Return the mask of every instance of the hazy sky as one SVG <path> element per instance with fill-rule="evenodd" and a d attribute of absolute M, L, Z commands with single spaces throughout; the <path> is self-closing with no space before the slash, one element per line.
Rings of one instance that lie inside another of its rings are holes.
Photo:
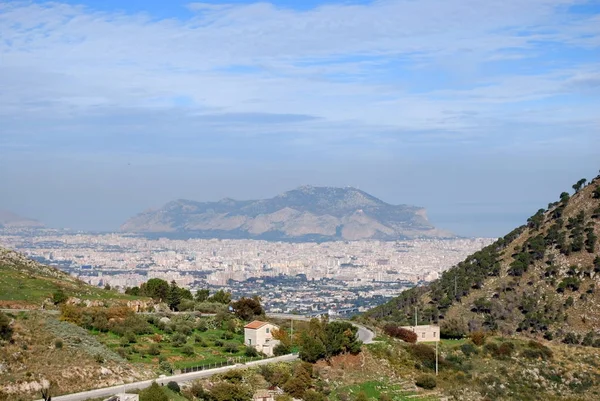
<path fill-rule="evenodd" d="M 591 178 L 600 170 L 600 1 L 554 0 L 392 0 L 332 2 L 311 0 L 206 2 L 93 0 L 60 2 L 0 1 L 0 208 L 42 220 L 49 226 L 104 230 L 116 229 L 128 216 L 177 198 L 216 200 L 227 196 L 241 199 L 270 197 L 303 184 L 358 187 L 390 203 L 408 203 L 427 207 L 432 223 L 462 235 L 501 236 L 584 177 Z"/>

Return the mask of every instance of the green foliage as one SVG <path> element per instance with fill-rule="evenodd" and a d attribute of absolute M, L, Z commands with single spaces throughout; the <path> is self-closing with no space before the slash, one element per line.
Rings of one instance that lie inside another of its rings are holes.
<path fill-rule="evenodd" d="M 184 355 L 188 356 L 192 356 L 195 354 L 194 347 L 190 345 L 184 345 L 181 350 Z"/>
<path fill-rule="evenodd" d="M 470 343 L 465 343 L 460 346 L 461 351 L 464 355 L 468 357 L 472 355 L 473 354 L 477 354 L 478 352 L 477 348 L 472 344 Z"/>
<path fill-rule="evenodd" d="M 223 347 L 225 352 L 234 353 L 238 352 L 239 350 L 239 346 L 237 343 L 231 342 L 227 342 L 229 343 L 225 343 Z"/>
<path fill-rule="evenodd" d="M 182 347 L 187 342 L 187 338 L 184 334 L 180 333 L 174 333 L 171 338 L 171 342 L 174 347 Z"/>
<path fill-rule="evenodd" d="M 10 324 L 10 319 L 4 313 L 0 312 L 0 340 L 3 340 L 8 341 L 12 338 L 13 330 L 13 329 Z"/>
<path fill-rule="evenodd" d="M 415 384 L 419 387 L 430 390 L 436 387 L 437 386 L 437 382 L 435 376 L 426 374 L 420 376 L 416 378 Z"/>
<path fill-rule="evenodd" d="M 161 361 L 159 364 L 159 370 L 166 373 L 171 374 L 172 374 L 173 370 L 173 368 L 171 364 L 167 361 Z"/>
<path fill-rule="evenodd" d="M 576 277 L 568 277 L 564 279 L 563 279 L 559 285 L 557 289 L 558 292 L 561 293 L 568 289 L 572 291 L 578 291 L 581 284 L 581 280 L 580 280 Z"/>
<path fill-rule="evenodd" d="M 424 366 L 430 369 L 435 369 L 435 349 L 427 345 L 420 343 L 416 344 L 412 344 L 409 349 L 414 358 L 421 362 Z"/>
<path fill-rule="evenodd" d="M 176 393 L 180 393 L 181 391 L 181 389 L 178 383 L 174 381 L 171 381 L 167 383 L 167 387 L 172 391 Z"/>
<path fill-rule="evenodd" d="M 257 350 L 253 347 L 249 346 L 246 346 L 244 352 L 245 356 L 250 357 L 257 357 L 259 354 Z M 275 349 L 274 352 L 275 354 Z M 277 355 L 276 353 L 275 355 Z"/>
<path fill-rule="evenodd" d="M 281 343 L 280 343 L 276 345 L 273 350 L 274 355 L 277 356 L 286 355 L 291 353 L 291 349 L 288 345 Z"/>
<path fill-rule="evenodd" d="M 207 297 L 207 301 L 212 303 L 229 304 L 231 301 L 231 294 L 230 292 L 226 292 L 223 290 L 219 290 L 213 295 L 208 298 Z"/>
<path fill-rule="evenodd" d="M 139 397 L 140 401 L 169 401 L 168 397 L 159 385 L 155 382 L 153 382 L 150 387 L 143 390 L 139 393 Z"/>
<path fill-rule="evenodd" d="M 259 297 L 250 298 L 242 297 L 237 301 L 232 303 L 231 305 L 233 309 L 236 316 L 241 319 L 247 321 L 253 320 L 255 317 L 259 316 L 264 315 L 264 311 L 261 305 Z"/>
<path fill-rule="evenodd" d="M 235 384 L 231 383 L 224 381 L 226 382 L 218 382 L 213 385 L 208 393 L 209 393 L 209 401 L 248 401 L 252 399 L 252 391 L 247 387 L 241 384 Z"/>
<path fill-rule="evenodd" d="M 209 289 L 199 289 L 201 290 L 197 290 L 196 294 L 195 299 L 197 302 L 203 302 L 207 301 L 208 297 L 209 297 L 210 293 Z"/>
<path fill-rule="evenodd" d="M 327 399 L 324 394 L 323 394 L 312 389 L 308 389 L 304 394 L 303 400 L 306 401 L 326 401 Z"/>
<path fill-rule="evenodd" d="M 566 344 L 573 344 L 575 345 L 580 344 L 581 340 L 579 335 L 575 333 L 570 332 L 566 334 L 563 339 L 562 342 Z"/>
<path fill-rule="evenodd" d="M 156 278 L 153 278 L 142 284 L 140 288 L 140 294 L 151 297 L 154 300 L 160 302 L 166 301 L 169 294 L 169 284 L 164 280 Z"/>
<path fill-rule="evenodd" d="M 125 294 L 134 296 L 138 296 L 141 295 L 140 288 L 136 286 L 132 287 L 129 287 L 125 289 Z"/>
<path fill-rule="evenodd" d="M 575 192 L 579 192 L 583 186 L 584 186 L 587 181 L 584 177 L 583 179 L 581 179 L 571 187 L 575 190 Z"/>
<path fill-rule="evenodd" d="M 338 322 L 340 321 L 329 322 L 325 319 L 321 320 L 315 318 L 310 321 L 308 330 L 303 332 L 300 337 L 300 357 L 303 361 L 314 362 L 322 358 L 329 358 L 338 354 L 347 352 L 355 354 L 360 352 L 362 342 L 357 339 L 357 328 L 348 322 Z"/>
<path fill-rule="evenodd" d="M 53 293 L 53 303 L 56 305 L 64 304 L 68 298 L 68 297 L 64 291 L 65 290 L 59 289 Z"/>

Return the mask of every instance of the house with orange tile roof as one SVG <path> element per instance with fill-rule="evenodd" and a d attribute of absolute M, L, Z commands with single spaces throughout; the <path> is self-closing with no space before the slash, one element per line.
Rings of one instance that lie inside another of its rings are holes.
<path fill-rule="evenodd" d="M 255 348 L 258 352 L 262 352 L 268 356 L 273 356 L 274 347 L 279 344 L 279 341 L 273 338 L 272 334 L 273 330 L 278 330 L 279 327 L 270 323 L 256 320 L 248 324 L 244 327 L 244 341 L 245 345 Z"/>

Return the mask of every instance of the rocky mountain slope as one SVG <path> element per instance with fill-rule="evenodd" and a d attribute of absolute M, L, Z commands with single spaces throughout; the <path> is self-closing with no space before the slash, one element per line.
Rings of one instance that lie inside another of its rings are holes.
<path fill-rule="evenodd" d="M 452 237 L 452 234 L 435 229 L 428 221 L 423 208 L 405 205 L 390 205 L 364 192 L 354 188 L 341 188 L 304 186 L 287 192 L 270 199 L 249 201 L 238 201 L 228 198 L 217 202 L 197 202 L 186 200 L 179 200 L 168 203 L 160 209 L 144 212 L 128 220 L 121 228 L 124 232 L 151 233 L 159 233 L 192 237 L 237 238 L 249 238 L 279 240 L 350 240 L 373 239 L 390 240 L 420 237 Z"/>
<path fill-rule="evenodd" d="M 43 228 L 44 226 L 42 223 L 36 220 L 23 217 L 11 212 L 3 210 L 0 210 L 0 228 Z"/>
<path fill-rule="evenodd" d="M 426 286 L 414 288 L 387 303 L 368 312 L 364 318 L 378 321 L 394 321 L 406 324 L 413 322 L 416 311 L 420 323 L 439 322 L 443 333 L 449 336 L 459 336 L 478 330 L 498 331 L 507 334 L 518 333 L 566 342 L 591 345 L 599 338 L 600 318 L 600 246 L 598 239 L 600 232 L 600 175 L 586 185 L 583 179 L 574 185 L 575 194 L 562 193 L 559 201 L 549 204 L 547 209 L 541 209 L 522 226 L 445 272 L 440 279 Z"/>

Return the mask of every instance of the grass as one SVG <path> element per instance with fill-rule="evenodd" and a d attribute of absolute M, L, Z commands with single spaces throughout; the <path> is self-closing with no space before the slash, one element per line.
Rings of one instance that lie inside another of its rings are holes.
<path fill-rule="evenodd" d="M 419 401 L 439 400 L 439 397 L 423 396 L 418 396 L 416 393 L 404 390 L 401 385 L 388 383 L 381 381 L 367 381 L 362 383 L 341 387 L 335 390 L 329 397 L 330 400 L 340 400 L 340 394 L 349 394 L 351 399 L 355 398 L 357 394 L 363 392 L 369 400 L 378 400 L 382 394 L 387 394 L 393 401 L 406 401 L 410 400 Z"/>
<path fill-rule="evenodd" d="M 127 352 L 127 358 L 130 362 L 157 367 L 159 362 L 159 355 L 149 355 L 148 351 L 153 343 L 160 348 L 160 356 L 170 362 L 175 369 L 180 369 L 205 365 L 225 363 L 231 358 L 243 357 L 245 355 L 244 336 L 240 333 L 230 333 L 234 337 L 230 339 L 223 338 L 229 332 L 219 329 L 212 329 L 202 332 L 196 329 L 187 338 L 186 345 L 193 347 L 194 355 L 185 355 L 182 347 L 176 347 L 171 342 L 172 334 L 168 334 L 152 324 L 153 334 L 136 335 L 136 342 L 125 347 L 121 343 L 121 337 L 111 332 L 101 332 L 95 331 L 91 332 L 99 341 L 115 351 L 123 347 Z M 220 341 L 224 345 L 228 343 L 235 343 L 238 347 L 238 352 L 231 353 L 226 351 L 223 346 L 215 345 Z M 201 343 L 195 343 L 195 337 L 201 338 Z M 159 336 L 163 339 L 159 342 L 154 342 Z"/>
<path fill-rule="evenodd" d="M 31 270 L 19 270 L 6 265 L 0 265 L 0 301 L 5 301 L 5 303 L 14 303 L 18 305 L 33 305 L 40 307 L 43 301 L 49 298 L 52 298 L 52 294 L 61 288 L 67 295 L 82 299 L 99 300 L 132 300 L 141 298 L 112 291 L 108 291 L 88 285 L 58 272 L 56 275 L 46 274 L 43 271 L 39 273 Z"/>

